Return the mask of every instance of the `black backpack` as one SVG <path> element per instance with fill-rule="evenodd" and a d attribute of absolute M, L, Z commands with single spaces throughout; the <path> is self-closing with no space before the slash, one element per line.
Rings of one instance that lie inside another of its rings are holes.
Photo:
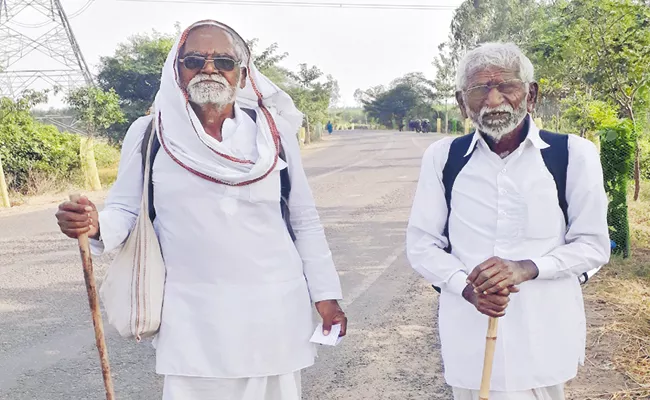
<path fill-rule="evenodd" d="M 281 189 L 280 208 L 283 220 L 293 241 L 297 240 L 290 223 L 290 213 L 288 203 L 291 189 L 291 185 L 288 168 L 285 168 L 280 171 Z M 149 203 L 149 208 L 148 212 L 150 220 L 153 222 L 156 216 L 153 199 L 154 195 L 153 180 L 153 166 L 155 158 L 161 146 L 158 138 L 156 135 L 153 139 L 151 148 L 148 191 Z M 144 172 L 145 168 L 147 146 L 151 136 L 153 120 L 149 123 L 141 145 L 142 165 Z M 257 113 L 253 109 L 241 108 L 255 123 L 257 118 Z M 279 158 L 286 162 L 286 156 L 281 143 L 280 146 Z"/>
<path fill-rule="evenodd" d="M 566 185 L 568 161 L 568 135 L 549 132 L 541 129 L 540 134 L 541 139 L 550 146 L 540 151 L 545 165 L 553 177 L 556 185 L 558 196 L 558 203 L 563 213 L 566 225 L 568 226 L 568 204 L 566 198 Z M 469 161 L 474 150 L 472 149 L 470 155 L 466 157 L 466 155 L 475 133 L 471 133 L 455 139 L 451 143 L 447 160 L 443 169 L 442 180 L 445 192 L 445 197 L 447 208 L 447 221 L 444 228 L 444 234 L 448 241 L 448 245 L 445 251 L 451 253 L 452 245 L 449 235 L 449 229 L 448 224 L 451 211 L 451 200 L 453 185 L 458 175 Z M 440 288 L 433 286 L 436 291 L 440 294 Z M 584 274 L 585 282 L 588 277 L 586 273 Z"/>

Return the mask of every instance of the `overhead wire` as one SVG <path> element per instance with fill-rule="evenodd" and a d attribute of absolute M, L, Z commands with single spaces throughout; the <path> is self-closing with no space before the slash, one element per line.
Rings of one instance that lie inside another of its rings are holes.
<path fill-rule="evenodd" d="M 329 2 L 317 1 L 311 2 L 307 1 L 289 0 L 279 1 L 275 0 L 116 0 L 124 2 L 144 2 L 167 3 L 197 3 L 221 5 L 254 6 L 294 7 L 309 8 L 345 8 L 368 9 L 410 10 L 454 10 L 461 4 L 429 4 L 377 3 L 339 2 Z"/>
<path fill-rule="evenodd" d="M 35 24 L 30 24 L 17 21 L 11 19 L 11 23 L 22 28 L 35 29 L 44 27 L 51 23 L 55 21 L 53 18 L 49 18 L 49 19 L 43 22 Z M 76 11 L 69 15 L 68 19 L 74 18 L 82 14 L 93 4 L 95 0 L 88 0 L 85 4 Z"/>

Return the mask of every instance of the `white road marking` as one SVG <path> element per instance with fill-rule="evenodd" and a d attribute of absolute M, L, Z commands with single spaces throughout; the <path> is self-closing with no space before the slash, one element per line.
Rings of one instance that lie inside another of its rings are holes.
<path fill-rule="evenodd" d="M 384 272 L 388 268 L 405 252 L 405 245 L 400 245 L 394 249 L 390 255 L 385 259 L 375 268 L 366 268 L 363 270 L 369 272 L 364 278 L 360 284 L 356 286 L 349 292 L 344 294 L 342 302 L 342 306 L 347 307 L 369 289 Z"/>

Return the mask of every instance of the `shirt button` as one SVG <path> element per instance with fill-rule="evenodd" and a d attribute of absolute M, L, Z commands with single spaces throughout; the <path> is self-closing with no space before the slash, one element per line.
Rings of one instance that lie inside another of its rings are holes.
<path fill-rule="evenodd" d="M 507 172 L 506 168 L 505 168 L 501 170 L 501 173 L 504 174 Z"/>
<path fill-rule="evenodd" d="M 505 211 L 501 210 L 498 211 L 499 215 L 504 216 L 507 214 Z"/>
<path fill-rule="evenodd" d="M 498 192 L 502 195 L 504 195 L 508 193 L 507 190 L 503 189 L 502 189 Z"/>

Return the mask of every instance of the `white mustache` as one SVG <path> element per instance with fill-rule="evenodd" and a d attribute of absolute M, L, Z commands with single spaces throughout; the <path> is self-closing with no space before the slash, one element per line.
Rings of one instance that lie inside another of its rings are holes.
<path fill-rule="evenodd" d="M 493 108 L 483 107 L 479 113 L 479 117 L 482 119 L 487 114 L 497 112 L 505 112 L 511 114 L 515 113 L 514 112 L 514 108 L 509 105 L 503 104 Z"/>
<path fill-rule="evenodd" d="M 227 87 L 229 86 L 228 81 L 222 75 L 218 74 L 211 74 L 213 75 L 205 74 L 199 74 L 192 78 L 187 86 L 189 87 L 206 81 L 219 83 Z"/>

